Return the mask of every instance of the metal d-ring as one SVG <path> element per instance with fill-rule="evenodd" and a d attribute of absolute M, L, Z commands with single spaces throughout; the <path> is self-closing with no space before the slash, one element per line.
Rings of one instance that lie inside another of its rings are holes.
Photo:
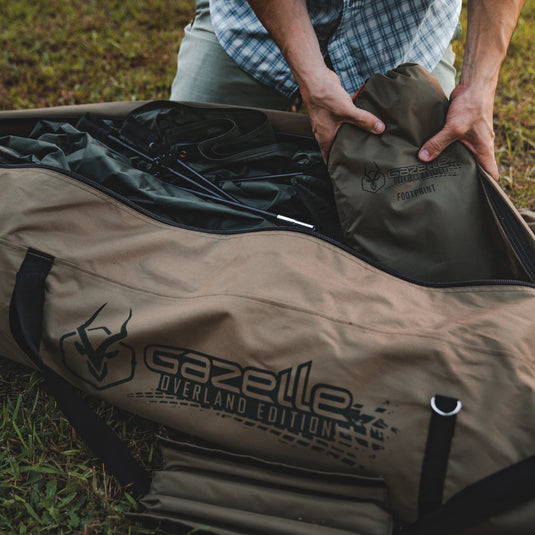
<path fill-rule="evenodd" d="M 441 416 L 446 417 L 454 416 L 460 412 L 462 408 L 462 402 L 459 400 L 457 400 L 457 404 L 455 408 L 452 410 L 448 412 L 443 411 L 437 407 L 436 402 L 436 398 L 434 395 L 431 399 L 431 406 L 433 410 L 434 411 Z"/>

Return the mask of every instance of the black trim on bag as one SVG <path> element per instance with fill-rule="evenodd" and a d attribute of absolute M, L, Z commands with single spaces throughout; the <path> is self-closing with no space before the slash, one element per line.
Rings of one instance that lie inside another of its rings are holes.
<path fill-rule="evenodd" d="M 462 406 L 459 400 L 450 397 L 435 395 L 431 401 L 432 412 L 429 427 L 425 451 L 422 465 L 419 489 L 418 508 L 418 516 L 421 517 L 437 509 L 442 505 L 444 485 L 452 442 L 455 430 L 457 415 Z"/>
<path fill-rule="evenodd" d="M 13 337 L 23 351 L 40 370 L 51 394 L 66 417 L 85 443 L 104 464 L 108 472 L 113 475 L 136 496 L 142 496 L 148 492 L 150 485 L 150 479 L 128 450 L 126 446 L 108 425 L 102 420 L 79 394 L 72 385 L 50 368 L 43 360 L 39 352 L 39 347 L 41 341 L 47 277 L 55 260 L 53 256 L 29 248 L 17 275 L 9 310 L 10 327 Z"/>
<path fill-rule="evenodd" d="M 510 241 L 513 249 L 518 256 L 523 267 L 532 281 L 535 281 L 535 260 L 531 251 L 528 241 L 521 225 L 511 213 L 507 206 L 500 197 L 485 180 L 481 180 L 482 187 L 492 208 L 496 215 L 505 234 Z"/>
<path fill-rule="evenodd" d="M 515 507 L 535 498 L 535 455 L 495 473 L 469 486 L 454 496 L 440 508 L 422 518 L 412 525 L 400 532 L 404 535 L 454 535 L 479 524 L 498 514 L 503 513 Z"/>

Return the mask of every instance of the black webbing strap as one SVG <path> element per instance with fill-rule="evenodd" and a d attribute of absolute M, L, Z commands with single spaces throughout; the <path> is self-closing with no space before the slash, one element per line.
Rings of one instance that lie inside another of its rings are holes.
<path fill-rule="evenodd" d="M 54 261 L 52 256 L 29 249 L 18 273 L 10 305 L 10 325 L 13 336 L 21 348 L 40 370 L 52 395 L 68 420 L 87 445 L 104 464 L 108 472 L 113 475 L 136 496 L 142 496 L 148 492 L 150 484 L 148 475 L 131 455 L 126 446 L 114 432 L 93 410 L 70 384 L 45 364 L 39 353 L 39 348 L 41 339 L 45 296 L 45 282 Z"/>
<path fill-rule="evenodd" d="M 493 474 L 469 486 L 457 494 L 439 509 L 420 519 L 414 524 L 403 530 L 403 535 L 453 535 L 483 522 L 493 516 L 505 512 L 514 507 L 535 498 L 535 455 Z"/>
<path fill-rule="evenodd" d="M 419 492 L 418 514 L 419 518 L 437 509 L 442 505 L 444 485 L 452 442 L 455 430 L 457 414 L 462 406 L 459 400 L 450 397 L 435 395 L 431 401 L 431 415 L 425 451 L 422 465 Z"/>

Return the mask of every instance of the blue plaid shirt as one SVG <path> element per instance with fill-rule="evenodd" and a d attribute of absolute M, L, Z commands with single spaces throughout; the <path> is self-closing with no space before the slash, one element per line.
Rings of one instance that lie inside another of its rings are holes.
<path fill-rule="evenodd" d="M 329 58 L 344 88 L 352 95 L 369 76 L 376 73 L 384 73 L 402 63 L 415 61 L 431 72 L 441 59 L 455 31 L 461 8 L 461 0 L 307 0 L 308 10 L 324 56 Z M 224 49 L 240 67 L 261 82 L 288 96 L 293 95 L 297 89 L 297 84 L 279 49 L 257 18 L 246 0 L 210 0 L 211 19 L 217 38 Z"/>

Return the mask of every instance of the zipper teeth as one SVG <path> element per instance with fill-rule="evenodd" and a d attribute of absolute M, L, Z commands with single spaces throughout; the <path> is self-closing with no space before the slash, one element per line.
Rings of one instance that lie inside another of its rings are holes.
<path fill-rule="evenodd" d="M 345 245 L 321 233 L 307 229 L 293 226 L 275 226 L 267 228 L 259 228 L 248 230 L 211 230 L 180 224 L 161 216 L 138 205 L 129 199 L 84 176 L 74 172 L 47 165 L 30 163 L 20 164 L 12 164 L 0 163 L 0 168 L 30 168 L 45 169 L 60 173 L 83 183 L 95 189 L 124 204 L 130 208 L 144 215 L 157 221 L 177 228 L 210 234 L 227 235 L 261 232 L 278 230 L 309 235 L 333 245 L 358 259 L 387 274 L 396 278 L 415 285 L 423 287 L 442 289 L 447 288 L 460 288 L 474 286 L 517 286 L 535 288 L 535 284 L 524 281 L 505 279 L 463 281 L 451 283 L 428 282 L 415 280 L 374 262 Z"/>
<path fill-rule="evenodd" d="M 512 246 L 518 254 L 521 262 L 531 278 L 535 280 L 535 263 L 532 258 L 530 258 L 529 250 L 526 249 L 526 244 L 524 239 L 522 239 L 522 234 L 518 237 L 515 236 L 515 222 L 503 205 L 500 201 L 501 199 L 494 193 L 492 189 L 485 186 L 488 192 L 488 197 L 491 202 L 493 207 L 501 221 L 505 232 L 508 237 L 512 242 Z"/>

